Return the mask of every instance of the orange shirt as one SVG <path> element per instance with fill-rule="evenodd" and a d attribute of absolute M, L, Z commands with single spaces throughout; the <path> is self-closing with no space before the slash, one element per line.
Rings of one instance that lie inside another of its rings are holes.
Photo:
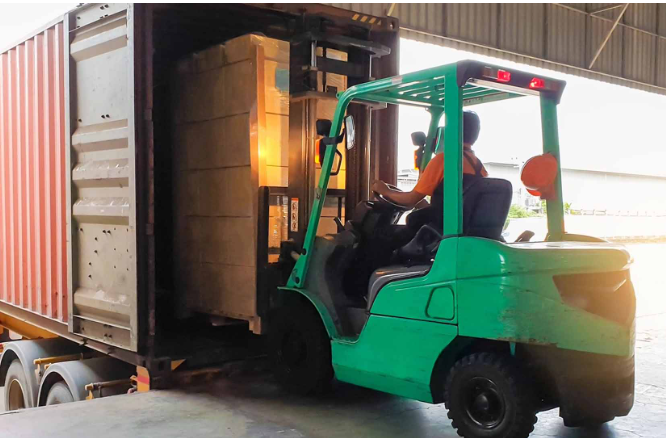
<path fill-rule="evenodd" d="M 431 159 L 413 190 L 425 196 L 431 196 L 439 184 L 442 184 L 444 173 L 444 153 L 440 153 Z M 463 174 L 475 174 L 474 165 L 480 161 L 471 149 L 465 149 L 463 157 Z M 487 177 L 488 173 L 481 162 L 481 175 Z M 471 159 L 474 163 L 470 162 Z"/>

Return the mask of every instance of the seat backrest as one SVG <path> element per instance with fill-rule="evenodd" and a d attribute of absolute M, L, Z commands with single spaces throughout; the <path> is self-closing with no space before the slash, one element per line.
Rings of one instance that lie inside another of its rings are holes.
<path fill-rule="evenodd" d="M 467 236 L 481 237 L 500 241 L 504 225 L 510 208 L 512 196 L 512 184 L 507 180 L 492 178 L 480 178 L 464 192 L 463 207 L 463 234 Z"/>

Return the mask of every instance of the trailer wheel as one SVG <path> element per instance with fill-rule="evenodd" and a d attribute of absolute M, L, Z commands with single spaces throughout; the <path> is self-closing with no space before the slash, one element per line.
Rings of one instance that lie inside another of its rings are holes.
<path fill-rule="evenodd" d="M 68 386 L 65 382 L 61 381 L 56 383 L 50 388 L 45 404 L 46 406 L 74 402 L 74 398 Z"/>
<path fill-rule="evenodd" d="M 22 365 L 19 359 L 13 360 L 8 369 L 5 380 L 5 393 L 4 402 L 6 411 L 12 411 L 27 408 L 29 404 L 27 397 L 28 395 L 29 385 Z"/>
<path fill-rule="evenodd" d="M 491 353 L 475 353 L 458 360 L 449 373 L 445 386 L 445 404 L 453 426 L 461 436 L 468 438 L 526 438 L 533 431 L 536 420 L 537 407 L 530 386 L 524 379 L 514 362 L 508 357 Z"/>
<path fill-rule="evenodd" d="M 298 300 L 288 306 L 279 308 L 274 311 L 270 319 L 269 348 L 275 376 L 278 382 L 290 392 L 301 394 L 320 393 L 329 388 L 333 375 L 330 340 L 320 317 L 311 305 L 307 305 Z"/>

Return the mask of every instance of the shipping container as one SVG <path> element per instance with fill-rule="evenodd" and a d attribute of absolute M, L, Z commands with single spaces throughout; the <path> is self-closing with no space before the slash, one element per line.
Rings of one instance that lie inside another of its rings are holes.
<path fill-rule="evenodd" d="M 364 16 L 325 5 L 228 4 L 168 5 L 95 4 L 81 6 L 0 54 L 0 324 L 28 338 L 60 337 L 145 369 L 138 377 L 149 383 L 182 358 L 199 365 L 227 357 L 241 331 L 263 333 L 250 317 L 227 318 L 234 313 L 212 312 L 216 317 L 196 309 L 183 319 L 174 274 L 179 268 L 175 230 L 177 179 L 173 180 L 175 138 L 174 75 L 179 61 L 239 36 L 255 33 L 291 44 L 291 110 L 307 108 L 298 104 L 311 95 L 296 92 L 307 78 L 295 77 L 294 71 L 304 71 L 299 63 L 315 62 L 322 53 L 312 49 L 312 59 L 303 60 L 303 34 L 316 43 L 318 33 L 337 36 L 340 47 L 349 38 L 387 48 L 380 55 L 353 47 L 329 64 L 342 68 L 349 63 L 350 78 L 323 75 L 313 70 L 320 87 L 312 91 L 332 97 L 340 83 L 351 85 L 371 78 L 352 75 L 364 67 L 375 79 L 397 74 L 398 25 L 395 19 Z M 369 179 L 395 180 L 397 109 L 377 111 L 357 107 L 357 148 L 346 157 L 344 177 L 332 211 L 340 217 L 367 194 Z M 251 312 L 261 319 L 270 308 L 270 292 L 280 283 L 281 273 L 272 268 L 278 254 L 270 253 L 286 235 L 286 228 L 270 241 L 271 216 L 286 215 L 289 187 L 261 186 L 253 195 L 257 213 L 241 242 L 253 246 L 252 281 L 256 281 Z M 290 115 L 289 144 L 304 137 Z M 371 136 L 379 147 L 367 152 Z M 235 187 L 216 187 L 215 195 Z M 215 98 L 203 92 L 201 99 Z M 293 181 L 299 190 L 304 182 Z M 301 203 L 304 214 L 307 198 Z M 9 365 L 2 363 L 0 373 Z"/>

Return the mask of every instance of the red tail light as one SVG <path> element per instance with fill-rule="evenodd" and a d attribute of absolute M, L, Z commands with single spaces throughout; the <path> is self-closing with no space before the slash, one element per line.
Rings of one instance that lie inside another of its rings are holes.
<path fill-rule="evenodd" d="M 507 71 L 502 70 L 498 70 L 496 79 L 500 82 L 510 82 L 511 80 L 511 73 Z"/>
<path fill-rule="evenodd" d="M 530 81 L 529 88 L 532 89 L 544 89 L 546 85 L 544 80 L 540 78 L 534 78 Z"/>

